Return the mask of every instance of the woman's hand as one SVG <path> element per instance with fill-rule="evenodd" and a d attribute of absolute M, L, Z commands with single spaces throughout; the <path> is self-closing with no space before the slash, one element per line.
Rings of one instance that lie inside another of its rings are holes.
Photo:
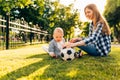
<path fill-rule="evenodd" d="M 85 42 L 81 40 L 82 41 L 79 41 L 74 43 L 68 42 L 65 44 L 64 45 L 65 49 L 67 47 L 72 47 L 81 46 L 85 45 Z"/>
<path fill-rule="evenodd" d="M 76 45 L 76 43 L 74 43 L 66 42 L 68 43 L 64 44 L 64 48 L 66 48 L 75 47 Z"/>
<path fill-rule="evenodd" d="M 83 38 L 73 38 L 68 42 L 73 43 L 83 40 L 81 39 Z"/>

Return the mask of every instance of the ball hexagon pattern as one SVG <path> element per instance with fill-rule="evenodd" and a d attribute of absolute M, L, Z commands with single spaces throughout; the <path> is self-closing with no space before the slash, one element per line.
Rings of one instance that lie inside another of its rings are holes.
<path fill-rule="evenodd" d="M 62 49 L 61 54 L 61 58 L 65 61 L 73 60 L 74 59 L 76 54 L 75 55 L 75 50 L 71 48 L 64 48 L 66 49 Z"/>

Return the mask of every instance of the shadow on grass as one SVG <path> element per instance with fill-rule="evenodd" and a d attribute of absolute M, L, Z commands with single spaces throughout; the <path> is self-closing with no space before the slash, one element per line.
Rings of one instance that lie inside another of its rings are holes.
<path fill-rule="evenodd" d="M 18 78 L 25 76 L 27 76 L 35 71 L 41 67 L 47 65 L 45 64 L 44 63 L 45 59 L 44 61 L 39 61 L 35 63 L 31 64 L 27 66 L 25 66 L 16 70 L 5 75 L 0 78 L 0 80 L 16 80 Z M 42 54 L 38 56 L 42 56 L 38 58 L 47 58 L 49 56 Z M 28 59 L 29 59 L 29 58 L 28 57 Z M 46 59 L 46 60 L 47 60 L 48 59 Z"/>
<path fill-rule="evenodd" d="M 85 55 L 81 58 L 79 59 L 75 59 L 72 61 L 64 61 L 60 59 L 54 59 L 49 56 L 45 54 L 37 54 L 39 55 L 34 55 L 26 58 L 26 59 L 37 58 L 43 58 L 43 60 L 29 65 L 27 66 L 25 66 L 16 70 L 5 75 L 0 78 L 0 80 L 15 80 L 24 76 L 25 77 L 26 77 L 33 73 L 42 67 L 47 66 L 45 65 L 50 65 L 47 69 L 46 68 L 44 72 L 41 76 L 39 73 L 34 76 L 35 77 L 29 77 L 33 79 L 30 80 L 46 80 L 50 79 L 57 80 L 77 80 L 81 79 L 84 80 L 86 76 L 87 77 L 86 80 L 91 78 L 92 79 L 91 75 L 92 76 L 95 76 L 92 78 L 98 79 L 96 78 L 100 75 L 99 74 L 93 75 L 94 72 L 98 71 L 98 73 L 105 68 L 106 68 L 105 72 L 107 72 L 107 68 L 109 65 L 107 64 L 111 63 L 116 62 L 114 58 L 112 56 L 104 57 L 90 57 L 89 55 Z M 109 74 L 109 76 L 113 76 L 113 73 L 111 71 L 110 73 L 106 73 L 106 75 L 105 76 Z M 113 72 L 115 70 L 113 66 L 111 67 L 110 67 Z M 115 74 L 114 77 L 115 76 L 119 75 L 115 73 Z M 88 73 L 92 72 L 91 73 L 91 74 Z M 102 67 L 99 67 L 100 66 Z"/>

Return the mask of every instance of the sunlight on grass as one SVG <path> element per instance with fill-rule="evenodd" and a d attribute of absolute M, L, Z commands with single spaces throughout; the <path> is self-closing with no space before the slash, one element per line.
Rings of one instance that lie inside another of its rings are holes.
<path fill-rule="evenodd" d="M 77 70 L 71 70 L 70 72 L 65 75 L 70 77 L 71 77 L 71 78 L 76 76 L 77 72 Z"/>
<path fill-rule="evenodd" d="M 9 60 L 5 59 L 0 59 L 0 73 L 2 76 L 7 74 L 8 73 L 9 73 L 18 69 L 29 65 L 35 63 L 39 61 L 42 61 L 44 59 L 28 59 L 30 60 L 26 59 L 9 59 L 11 60 L 7 59 Z"/>
<path fill-rule="evenodd" d="M 120 47 L 112 47 L 111 51 L 111 55 L 114 57 L 116 58 L 114 59 L 118 59 L 115 61 L 120 61 Z"/>
<path fill-rule="evenodd" d="M 79 59 L 77 58 L 72 61 L 68 61 L 66 62 L 58 58 L 56 59 L 51 58 L 48 54 L 43 51 L 41 47 L 43 45 L 39 45 L 35 46 L 36 45 L 28 47 L 18 49 L 1 51 L 0 56 L 0 80 L 119 80 L 120 78 L 120 48 L 118 47 L 112 47 L 112 49 L 110 53 L 107 57 L 96 57 L 90 56 L 85 54 L 82 58 Z"/>
<path fill-rule="evenodd" d="M 33 78 L 38 76 L 39 74 L 39 76 L 43 75 L 44 71 L 51 65 L 47 65 L 43 67 L 42 67 L 34 72 L 28 76 L 17 79 L 18 80 L 31 80 Z"/>
<path fill-rule="evenodd" d="M 47 80 L 54 80 L 52 78 L 48 78 Z"/>

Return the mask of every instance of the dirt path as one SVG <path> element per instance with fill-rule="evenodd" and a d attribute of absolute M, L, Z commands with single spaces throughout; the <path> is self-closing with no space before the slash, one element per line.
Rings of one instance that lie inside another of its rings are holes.
<path fill-rule="evenodd" d="M 44 45 L 48 45 L 46 44 L 39 44 L 37 45 L 31 45 L 20 48 L 7 50 L 2 50 L 1 49 L 0 54 L 3 53 L 23 53 L 21 52 L 28 53 L 39 53 L 43 52 L 42 46 Z M 120 49 L 120 44 L 112 44 L 112 46 L 117 47 L 119 47 Z"/>
<path fill-rule="evenodd" d="M 120 44 L 112 44 L 112 46 L 117 47 L 119 47 L 120 49 Z"/>
<path fill-rule="evenodd" d="M 20 52 L 29 53 L 38 53 L 43 52 L 42 46 L 46 44 L 39 44 L 37 45 L 33 45 L 27 46 L 20 48 L 7 50 L 1 50 L 0 53 L 22 53 Z"/>

